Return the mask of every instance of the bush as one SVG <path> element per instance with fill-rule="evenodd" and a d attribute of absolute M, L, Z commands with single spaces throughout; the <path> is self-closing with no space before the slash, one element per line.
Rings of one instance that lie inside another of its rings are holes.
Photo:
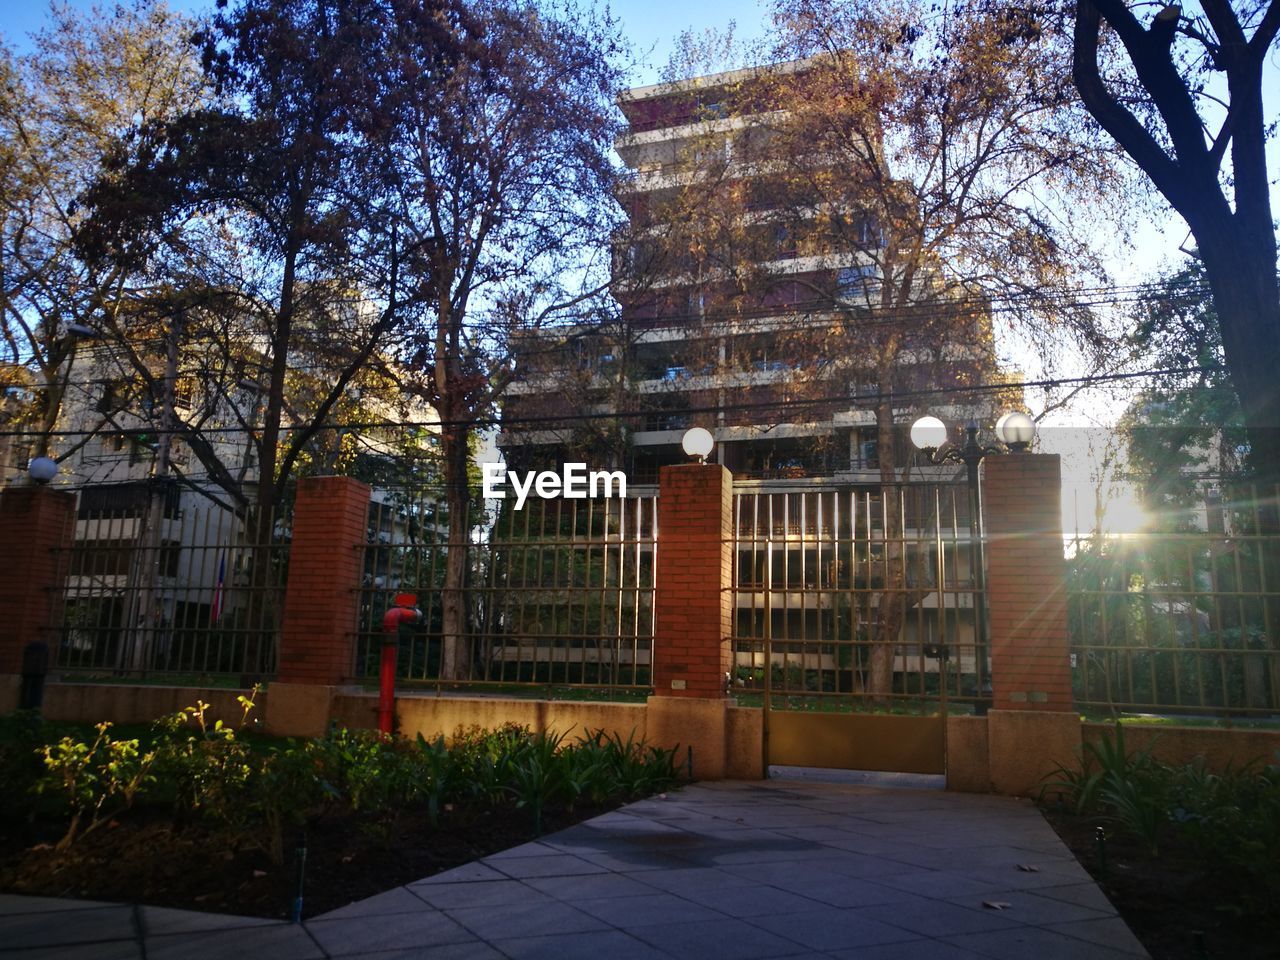
<path fill-rule="evenodd" d="M 1208 873 L 1229 877 L 1244 891 L 1240 912 L 1266 911 L 1280 900 L 1280 765 L 1265 766 L 1259 761 L 1214 773 L 1202 758 L 1181 767 L 1169 767 L 1155 761 L 1148 750 L 1126 751 L 1123 727 L 1117 724 L 1114 735 L 1083 747 L 1078 764 L 1058 767 L 1040 792 L 1041 802 L 1054 793 L 1077 815 L 1099 818 L 1113 823 L 1143 845 L 1150 857 L 1158 856 L 1162 836 L 1174 836 L 1190 844 Z"/>
<path fill-rule="evenodd" d="M 70 736 L 63 737 L 58 743 L 41 748 L 46 772 L 36 785 L 39 792 L 55 795 L 63 802 L 70 815 L 68 829 L 56 846 L 63 851 L 80 836 L 86 835 L 133 805 L 135 799 L 154 779 L 151 768 L 156 758 L 156 751 L 141 752 L 138 739 L 114 740 L 108 732 L 112 724 L 104 721 L 96 726 L 97 736 L 89 743 Z M 87 816 L 88 822 L 81 831 L 81 826 Z"/>
<path fill-rule="evenodd" d="M 144 750 L 138 739 L 112 739 L 109 724 L 99 724 L 91 737 L 65 736 L 57 743 L 38 748 L 41 727 L 28 719 L 5 721 L 18 726 L 1 743 L 0 764 L 19 770 L 28 767 L 26 781 L 54 799 L 69 822 L 60 849 L 130 808 L 139 796 L 171 805 L 177 825 L 199 816 L 237 842 L 259 847 L 277 864 L 283 863 L 287 835 L 337 811 L 389 840 L 402 813 L 421 809 L 433 827 L 440 827 L 444 814 L 459 804 L 482 810 L 504 807 L 528 811 L 535 834 L 541 834 L 549 811 L 585 803 L 596 806 L 669 788 L 677 783 L 676 752 L 650 747 L 642 740 L 596 730 L 570 743 L 563 734 L 537 733 L 518 725 L 456 731 L 452 740 L 392 739 L 373 731 L 332 728 L 325 737 L 304 741 L 262 742 L 240 735 L 255 707 L 255 691 L 239 699 L 241 714 L 235 728 L 210 716 L 210 705 L 201 701 L 156 723 L 154 746 Z M 21 793 L 23 776 L 13 776 L 12 791 Z"/>

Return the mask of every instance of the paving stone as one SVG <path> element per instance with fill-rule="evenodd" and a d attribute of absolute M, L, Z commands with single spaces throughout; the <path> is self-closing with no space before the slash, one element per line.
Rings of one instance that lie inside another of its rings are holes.
<path fill-rule="evenodd" d="M 131 940 L 30 948 L 13 950 L 0 950 L 0 956 L 7 960 L 144 960 L 144 954 L 139 942 Z"/>
<path fill-rule="evenodd" d="M 424 908 L 424 900 L 404 887 L 398 887 L 384 893 L 355 902 L 320 915 L 314 919 L 339 919 L 353 917 L 371 917 L 384 915 L 419 911 Z M 473 884 L 463 884 L 464 888 Z"/>
<path fill-rule="evenodd" d="M 914 899 L 914 894 L 878 883 L 858 878 L 839 877 L 831 880 L 794 884 L 787 887 L 791 892 L 826 905 L 845 908 L 897 902 Z"/>
<path fill-rule="evenodd" d="M 984 956 L 966 949 L 934 939 L 922 938 L 849 950 L 832 950 L 829 955 L 836 960 L 987 960 Z"/>
<path fill-rule="evenodd" d="M 470 907 L 446 910 L 447 914 L 480 938 L 492 942 L 500 939 L 548 936 L 586 931 L 607 929 L 607 924 L 566 904 L 549 899 L 541 903 L 508 903 L 499 908 L 489 907 Z"/>
<path fill-rule="evenodd" d="M 418 947 L 423 949 L 437 945 L 464 942 L 477 939 L 474 934 L 440 911 L 423 906 L 422 910 L 412 913 L 391 914 L 374 917 L 350 917 L 342 919 L 317 919 L 307 922 L 306 926 L 313 938 L 332 956 L 397 948 Z"/>
<path fill-rule="evenodd" d="M 654 887 L 627 876 L 612 873 L 565 877 L 533 878 L 522 882 L 528 887 L 561 901 L 572 902 L 580 900 L 643 896 L 655 893 Z"/>
<path fill-rule="evenodd" d="M 423 960 L 428 957 L 432 960 L 505 960 L 504 955 L 491 945 L 480 941 L 471 941 L 461 943 L 434 945 L 427 950 L 420 947 L 414 947 L 390 950 L 381 950 L 350 955 L 355 960 Z"/>
<path fill-rule="evenodd" d="M 27 914 L 8 914 L 0 917 L 0 943 L 9 948 L 46 946 L 94 941 L 127 940 L 137 937 L 133 908 L 128 906 L 108 906 L 60 912 L 46 910 Z"/>
<path fill-rule="evenodd" d="M 680 894 L 684 898 L 732 917 L 745 918 L 814 909 L 816 901 L 801 895 L 765 885 L 751 884 L 738 886 L 714 886 L 703 889 L 683 889 Z"/>
<path fill-rule="evenodd" d="M 1024 891 L 1008 891 L 986 896 L 968 896 L 950 899 L 950 903 L 972 909 L 983 910 L 983 900 L 995 900 L 1009 904 L 1009 908 L 999 911 L 1000 915 L 1021 923 L 1039 925 L 1106 918 L 1108 913 L 1064 901 L 1041 897 Z"/>
<path fill-rule="evenodd" d="M 492 864 L 507 876 L 517 879 L 594 874 L 599 874 L 609 872 L 605 866 L 579 857 L 567 854 L 557 854 L 546 856 L 529 856 L 498 861 Z"/>
<path fill-rule="evenodd" d="M 857 948 L 917 938 L 913 934 L 901 928 L 861 915 L 856 911 L 833 908 L 820 909 L 752 919 L 751 923 L 772 933 L 807 947 L 823 951 Z"/>
<path fill-rule="evenodd" d="M 424 884 L 476 882 L 507 879 L 505 875 L 482 862 L 478 861 L 438 873 L 408 885 L 414 887 Z"/>
<path fill-rule="evenodd" d="M 148 937 L 145 942 L 147 960 L 242 960 L 247 957 L 264 956 L 274 960 L 321 960 L 325 953 L 302 925 L 280 923 L 265 927 L 248 927 L 200 932 L 197 936 L 187 933 Z"/>
<path fill-rule="evenodd" d="M 1116 914 L 1114 907 L 1099 887 L 1093 881 L 1088 882 L 1036 888 L 1033 895 L 1077 904 L 1106 913 Z"/>
<path fill-rule="evenodd" d="M 939 938 L 949 935 L 999 929 L 1018 925 L 1018 921 L 1010 916 L 1011 912 L 983 908 L 973 909 L 935 900 L 919 898 L 908 901 L 856 908 L 858 914 L 900 927 L 916 934 Z"/>
<path fill-rule="evenodd" d="M 1100 919 L 1084 920 L 1046 925 L 1046 929 L 1095 944 L 1099 944 L 1144 958 L 1149 954 L 1138 939 L 1119 917 L 1105 917 Z"/>
<path fill-rule="evenodd" d="M 950 899 L 968 895 L 977 895 L 992 891 L 991 884 L 987 881 L 973 879 L 953 870 L 923 870 L 877 878 L 876 882 L 885 886 L 921 896 L 942 899 Z"/>
<path fill-rule="evenodd" d="M 634 935 L 673 957 L 695 960 L 762 960 L 766 958 L 788 956 L 803 952 L 795 941 L 766 932 L 759 927 L 742 921 L 728 919 L 721 921 L 704 923 L 672 924 L 639 928 L 633 931 Z"/>
<path fill-rule="evenodd" d="M 607 930 L 574 934 L 497 940 L 494 945 L 506 956 L 516 960 L 635 960 L 665 960 L 668 955 L 621 931 Z"/>
<path fill-rule="evenodd" d="M 946 937 L 947 942 L 1001 960 L 1111 960 L 1132 960 L 1134 954 L 1089 942 L 1054 931 L 1033 927 L 1018 927 L 1003 930 Z"/>
<path fill-rule="evenodd" d="M 141 906 L 139 912 L 143 936 L 151 936 L 187 932 L 222 929 L 229 929 L 278 925 L 281 921 L 262 918 L 228 915 L 150 906 Z"/>
<path fill-rule="evenodd" d="M 636 872 L 631 877 L 651 887 L 677 893 L 698 889 L 713 889 L 756 885 L 762 881 L 715 868 L 682 866 L 678 868 L 665 870 Z"/>
<path fill-rule="evenodd" d="M 413 894 L 434 907 L 442 909 L 505 905 L 511 903 L 525 903 L 550 902 L 550 896 L 515 880 L 504 879 L 466 883 L 422 885 L 413 887 Z"/>
<path fill-rule="evenodd" d="M 578 909 L 595 917 L 614 927 L 629 931 L 635 928 L 659 924 L 719 921 L 724 918 L 723 914 L 680 897 L 667 893 L 652 893 L 646 896 L 577 901 L 574 906 Z"/>

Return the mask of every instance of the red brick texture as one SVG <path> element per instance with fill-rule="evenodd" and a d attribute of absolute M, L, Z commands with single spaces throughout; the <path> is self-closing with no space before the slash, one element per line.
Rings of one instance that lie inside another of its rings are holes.
<path fill-rule="evenodd" d="M 984 517 L 987 533 L 987 580 L 994 708 L 1004 710 L 1068 711 L 1073 709 L 1066 602 L 1066 580 L 1060 504 L 1061 468 L 1058 455 L 1013 454 L 984 460 L 983 491 Z"/>
<path fill-rule="evenodd" d="M 366 540 L 370 487 L 347 477 L 312 477 L 299 480 L 295 509 L 278 670 L 278 683 L 339 684 L 351 675 L 362 558 L 360 546 Z"/>
<path fill-rule="evenodd" d="M 732 544 L 732 474 L 719 464 L 689 464 L 662 467 L 660 471 L 656 581 L 654 657 L 654 691 L 657 696 L 720 698 L 725 696 L 725 674 L 730 668 Z"/>
<path fill-rule="evenodd" d="M 59 619 L 64 593 L 70 545 L 74 535 L 75 495 L 45 487 L 9 487 L 0 492 L 0 615 L 0 674 L 20 674 L 23 649 L 32 641 L 43 640 L 49 643 L 51 659 L 58 641 L 54 627 Z"/>

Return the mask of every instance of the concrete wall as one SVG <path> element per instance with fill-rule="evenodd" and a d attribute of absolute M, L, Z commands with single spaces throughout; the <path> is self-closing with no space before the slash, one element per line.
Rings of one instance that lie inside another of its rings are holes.
<path fill-rule="evenodd" d="M 653 697 L 646 704 L 420 695 L 398 696 L 395 707 L 402 735 L 451 736 L 459 727 L 492 729 L 509 723 L 576 736 L 599 729 L 681 751 L 676 761 L 685 763 L 687 747 L 694 746 L 695 775 L 700 779 L 761 779 L 764 774 L 761 709 L 735 706 L 732 702 Z M 985 717 L 953 716 L 947 720 L 947 788 L 955 791 L 1035 796 L 1043 777 L 1061 763 L 1075 762 L 1082 742 L 1096 742 L 1113 730 L 1111 723 L 1080 723 L 1077 714 L 994 710 Z M 53 721 L 147 723 L 203 700 L 211 704 L 210 717 L 236 723 L 242 713 L 236 699 L 244 690 L 133 685 L 49 683 L 45 691 L 45 716 Z M 1203 755 L 1214 768 L 1280 760 L 1280 730 L 1125 725 L 1126 745 L 1132 750 L 1150 746 L 1158 760 L 1179 766 Z M 269 732 L 303 735 L 320 735 L 331 720 L 353 728 L 376 728 L 377 695 L 340 688 L 283 684 L 260 691 L 252 718 L 264 722 Z M 300 720 L 294 689 L 300 693 L 323 693 Z M 277 692 L 275 713 L 271 707 L 272 688 Z"/>
<path fill-rule="evenodd" d="M 199 699 L 211 705 L 209 716 L 235 725 L 243 713 L 236 697 L 249 694 L 248 690 L 217 688 L 202 688 L 115 684 L 49 683 L 44 690 L 43 716 L 52 721 L 96 723 L 105 720 L 120 724 L 147 723 L 191 706 Z M 261 690 L 255 700 L 256 706 L 249 720 L 263 720 L 267 712 L 267 693 Z"/>
<path fill-rule="evenodd" d="M 1269 763 L 1280 763 L 1280 730 L 1271 730 L 1240 728 L 1233 729 L 1155 725 L 1150 726 L 1125 724 L 1124 729 L 1125 747 L 1130 751 L 1150 747 L 1154 757 L 1161 762 L 1175 766 L 1189 763 L 1202 755 L 1213 769 L 1221 770 L 1229 764 L 1235 767 L 1257 760 Z M 1104 736 L 1113 736 L 1114 725 L 1106 723 L 1083 723 L 1082 736 L 1085 742 L 1096 743 Z"/>
<path fill-rule="evenodd" d="M 401 735 L 412 738 L 420 734 L 429 740 L 441 735 L 449 737 L 460 727 L 466 729 L 474 726 L 491 729 L 510 723 L 526 726 L 535 731 L 553 731 L 574 738 L 588 730 L 602 729 L 628 738 L 633 732 L 637 741 L 645 736 L 647 711 L 644 704 L 579 701 L 556 701 L 477 697 L 397 696 L 396 711 Z M 333 719 L 347 727 L 377 729 L 377 695 L 361 694 L 337 694 L 333 703 Z"/>

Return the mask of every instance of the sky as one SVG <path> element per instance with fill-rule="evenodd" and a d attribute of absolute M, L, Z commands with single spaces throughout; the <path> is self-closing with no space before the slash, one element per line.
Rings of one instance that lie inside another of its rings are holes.
<path fill-rule="evenodd" d="M 678 35 L 685 31 L 722 30 L 733 20 L 738 40 L 750 40 L 763 34 L 767 23 L 767 6 L 759 0 L 701 0 L 697 4 L 681 0 L 614 0 L 609 5 L 638 60 L 631 81 L 637 85 L 656 82 Z M 1069 530 L 1076 521 L 1076 503 L 1080 504 L 1081 525 L 1093 516 L 1098 467 L 1110 436 L 1110 427 L 1128 404 L 1121 395 L 1093 390 L 1081 395 L 1067 408 L 1050 413 L 1041 423 L 1041 451 L 1062 453 L 1064 465 L 1064 522 Z M 1139 228 L 1132 247 L 1116 257 L 1111 267 L 1115 284 L 1147 281 L 1157 269 L 1186 261 L 1178 249 L 1187 236 L 1185 224 L 1170 212 Z M 27 47 L 26 36 L 47 21 L 47 3 L 0 0 L 0 33 L 19 51 Z M 1130 491 L 1112 487 L 1109 523 L 1120 528 L 1133 527 L 1141 521 Z M 1280 66 L 1273 55 L 1263 93 L 1272 109 L 1280 96 Z M 175 9 L 195 13 L 211 9 L 212 0 L 168 0 Z M 1037 415 L 1043 408 L 1044 398 L 1031 390 L 1026 397 L 1029 411 Z M 1019 361 L 1019 349 L 1012 349 L 1014 367 L 1034 375 L 1034 363 Z M 86 10 L 94 7 L 94 0 L 67 0 L 73 8 Z M 1280 169 L 1280 158 L 1273 149 L 1273 165 Z"/>

